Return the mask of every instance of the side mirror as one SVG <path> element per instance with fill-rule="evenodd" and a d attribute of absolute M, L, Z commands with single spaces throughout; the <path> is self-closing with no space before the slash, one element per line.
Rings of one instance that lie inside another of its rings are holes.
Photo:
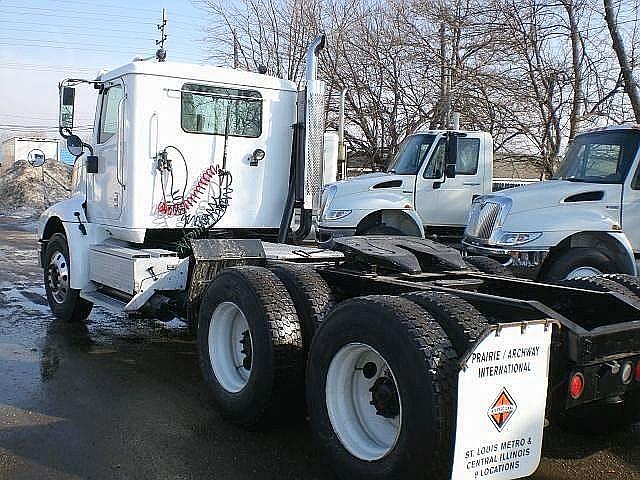
<path fill-rule="evenodd" d="M 74 120 L 75 87 L 62 87 L 60 91 L 60 100 L 59 123 L 60 128 L 71 130 L 73 128 Z"/>
<path fill-rule="evenodd" d="M 458 154 L 458 136 L 454 134 L 448 134 L 447 139 L 447 143 L 445 163 L 445 178 L 455 178 L 456 174 L 456 165 Z"/>
<path fill-rule="evenodd" d="M 46 159 L 43 151 L 39 149 L 33 149 L 27 153 L 27 160 L 30 165 L 34 167 L 40 167 L 44 165 Z"/>
<path fill-rule="evenodd" d="M 84 144 L 80 138 L 76 135 L 70 135 L 67 139 L 67 148 L 70 153 L 76 158 L 82 155 L 84 151 Z"/>

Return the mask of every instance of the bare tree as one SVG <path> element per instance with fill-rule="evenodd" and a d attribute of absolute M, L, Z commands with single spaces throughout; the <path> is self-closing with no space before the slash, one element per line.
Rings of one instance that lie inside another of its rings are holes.
<path fill-rule="evenodd" d="M 619 31 L 617 16 L 614 9 L 612 0 L 604 0 L 605 16 L 606 23 L 611 36 L 612 46 L 618 60 L 622 76 L 624 80 L 625 91 L 629 97 L 636 121 L 640 124 L 640 93 L 638 90 L 638 86 L 635 80 L 631 66 L 629 62 L 622 37 Z"/>

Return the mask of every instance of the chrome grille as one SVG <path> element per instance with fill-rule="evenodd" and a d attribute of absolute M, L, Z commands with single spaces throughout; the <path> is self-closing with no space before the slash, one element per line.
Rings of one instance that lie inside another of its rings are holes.
<path fill-rule="evenodd" d="M 470 214 L 466 234 L 470 236 L 481 239 L 489 239 L 493 231 L 501 211 L 501 205 L 493 202 L 478 202 L 473 204 Z"/>

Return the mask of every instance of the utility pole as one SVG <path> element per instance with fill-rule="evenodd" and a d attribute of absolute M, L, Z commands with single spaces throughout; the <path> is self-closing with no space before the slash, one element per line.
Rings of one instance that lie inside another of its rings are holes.
<path fill-rule="evenodd" d="M 167 20 L 165 7 L 162 10 L 162 20 L 161 24 L 158 24 L 157 27 L 160 32 L 160 39 L 155 41 L 156 46 L 159 46 L 159 48 L 156 52 L 156 57 L 159 62 L 164 62 L 166 59 L 167 53 L 165 48 L 165 44 L 167 40 L 168 36 L 166 32 Z"/>

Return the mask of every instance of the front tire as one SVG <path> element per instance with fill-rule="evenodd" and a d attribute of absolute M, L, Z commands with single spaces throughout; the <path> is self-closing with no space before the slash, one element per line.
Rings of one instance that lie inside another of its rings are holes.
<path fill-rule="evenodd" d="M 70 260 L 69 249 L 66 237 L 60 233 L 54 233 L 47 243 L 44 259 L 44 280 L 46 296 L 51 309 L 56 318 L 66 321 L 81 321 L 87 318 L 92 310 L 93 304 L 79 297 L 80 290 L 70 288 Z"/>
<path fill-rule="evenodd" d="M 333 309 L 318 330 L 312 344 L 307 369 L 307 399 L 312 428 L 320 447 L 324 449 L 340 478 L 371 479 L 404 478 L 422 478 L 437 479 L 449 477 L 457 381 L 457 355 L 444 331 L 426 311 L 406 299 L 388 296 L 370 296 L 347 300 Z"/>
<path fill-rule="evenodd" d="M 617 269 L 615 262 L 605 254 L 597 249 L 585 247 L 569 248 L 551 259 L 552 263 L 542 272 L 541 279 L 546 282 L 551 283 L 555 283 L 559 281 L 589 276 L 593 276 L 608 273 L 615 273 Z"/>
<path fill-rule="evenodd" d="M 264 427 L 287 412 L 302 410 L 303 377 L 305 357 L 300 326 L 293 302 L 283 285 L 273 273 L 263 267 L 243 266 L 227 268 L 214 279 L 206 290 L 200 307 L 197 334 L 197 343 L 202 374 L 216 404 L 223 415 L 232 422 L 247 428 Z"/>

